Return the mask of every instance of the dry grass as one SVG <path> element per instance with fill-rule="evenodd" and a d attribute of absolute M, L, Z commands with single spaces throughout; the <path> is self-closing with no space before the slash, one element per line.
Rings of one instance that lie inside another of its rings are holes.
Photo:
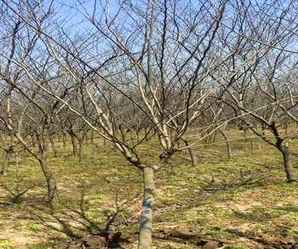
<path fill-rule="evenodd" d="M 168 165 L 158 172 L 156 177 L 157 195 L 154 227 L 156 248 L 198 248 L 197 241 L 208 240 L 216 240 L 224 243 L 225 248 L 273 248 L 278 244 L 298 241 L 298 183 L 287 184 L 282 170 L 280 155 L 272 148 L 253 137 L 253 149 L 250 140 L 238 140 L 242 135 L 238 132 L 230 133 L 233 156 L 229 161 L 225 153 L 225 143 L 218 137 L 214 144 L 199 144 L 194 151 L 200 160 L 196 166 L 191 166 L 186 155 L 182 153 L 175 156 Z M 87 208 L 86 213 L 90 219 L 100 226 L 105 223 L 107 216 L 115 210 L 115 197 L 120 202 L 122 210 L 117 227 L 131 243 L 125 244 L 126 248 L 134 248 L 137 230 L 137 218 L 140 211 L 141 197 L 141 180 L 139 172 L 126 163 L 118 153 L 108 146 L 103 146 L 102 141 L 96 141 L 97 145 L 86 145 L 84 159 L 81 163 L 71 156 L 71 147 L 64 148 L 61 144 L 58 157 L 50 156 L 50 165 L 58 182 L 59 200 L 56 205 L 55 214 L 64 219 L 75 228 L 75 232 L 81 234 L 78 215 L 69 210 L 79 210 L 82 193 L 84 193 Z M 10 165 L 8 175 L 0 177 L 0 183 L 13 190 L 25 188 L 32 185 L 37 185 L 24 196 L 22 202 L 12 205 L 5 205 L 9 197 L 8 191 L 0 187 L 0 249 L 34 249 L 59 248 L 67 238 L 61 233 L 55 231 L 44 225 L 39 218 L 45 218 L 48 224 L 58 226 L 57 221 L 51 216 L 42 199 L 46 195 L 42 176 L 37 163 L 31 158 L 21 153 L 18 162 Z M 153 156 L 158 154 L 157 145 L 151 142 L 140 149 L 148 162 Z M 298 141 L 291 141 L 290 148 L 296 175 L 298 175 L 298 158 L 294 155 L 298 148 Z"/>

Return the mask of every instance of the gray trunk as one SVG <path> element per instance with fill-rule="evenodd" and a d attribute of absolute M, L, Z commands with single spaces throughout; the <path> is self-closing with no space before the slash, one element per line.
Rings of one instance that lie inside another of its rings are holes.
<path fill-rule="evenodd" d="M 78 140 L 78 153 L 77 151 L 78 154 L 79 162 L 83 161 L 82 160 L 83 154 L 83 140 Z"/>
<path fill-rule="evenodd" d="M 193 167 L 194 166 L 198 163 L 198 162 L 197 158 L 192 149 L 192 148 L 189 147 L 189 145 L 188 141 L 183 139 L 182 140 L 184 143 L 186 147 L 187 145 L 188 149 L 187 150 L 190 156 L 191 162 Z"/>
<path fill-rule="evenodd" d="M 49 141 L 51 146 L 52 152 L 53 152 L 55 157 L 57 157 L 57 152 L 56 147 L 53 136 L 49 134 L 48 137 L 49 135 Z"/>
<path fill-rule="evenodd" d="M 66 139 L 67 141 L 67 136 L 64 132 L 62 135 L 62 139 L 63 147 L 66 148 L 67 143 Z"/>
<path fill-rule="evenodd" d="M 293 174 L 291 165 L 290 161 L 290 157 L 289 153 L 288 146 L 284 144 L 285 145 L 280 145 L 282 146 L 278 149 L 281 151 L 283 158 L 283 164 L 286 175 L 287 181 L 290 182 L 296 181 L 296 179 Z"/>
<path fill-rule="evenodd" d="M 76 157 L 78 154 L 78 147 L 77 142 L 75 136 L 71 135 L 70 136 L 72 145 L 73 155 L 74 156 Z"/>
<path fill-rule="evenodd" d="M 152 222 L 153 216 L 154 194 L 155 190 L 154 177 L 154 169 L 151 167 L 145 167 L 143 170 L 144 191 L 143 208 L 142 214 L 140 219 L 139 238 L 138 249 L 151 249 L 152 247 Z"/>
<path fill-rule="evenodd" d="M 48 201 L 50 203 L 52 203 L 56 195 L 57 188 L 55 179 L 51 171 L 48 166 L 47 158 L 43 155 L 42 155 L 40 160 L 39 161 L 41 168 L 47 183 Z"/>
<path fill-rule="evenodd" d="M 4 151 L 5 155 L 4 157 L 4 161 L 2 163 L 1 172 L 0 170 L 0 175 L 5 175 L 7 174 L 7 170 L 13 153 L 13 150 L 11 146 L 10 148 Z"/>
<path fill-rule="evenodd" d="M 0 175 L 6 175 L 9 162 L 9 155 L 5 150 L 5 159 L 2 163 L 1 172 L 0 170 Z"/>
<path fill-rule="evenodd" d="M 225 141 L 226 145 L 226 151 L 228 159 L 231 159 L 232 154 L 231 150 L 231 146 L 228 138 L 226 134 L 223 130 L 219 129 L 219 131 L 223 137 Z"/>

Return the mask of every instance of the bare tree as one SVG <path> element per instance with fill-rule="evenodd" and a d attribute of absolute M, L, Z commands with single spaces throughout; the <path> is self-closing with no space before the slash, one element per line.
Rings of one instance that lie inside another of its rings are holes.
<path fill-rule="evenodd" d="M 281 131 L 282 124 L 289 119 L 297 123 L 297 115 L 293 112 L 297 105 L 296 98 L 298 97 L 293 95 L 293 88 L 289 79 L 292 72 L 296 70 L 297 60 L 294 59 L 294 53 L 288 50 L 297 40 L 297 36 L 293 35 L 293 31 L 296 31 L 298 27 L 294 21 L 297 17 L 297 13 L 293 13 L 292 10 L 296 4 L 295 2 L 290 2 L 276 14 L 275 10 L 278 6 L 273 3 L 267 4 L 258 4 L 239 2 L 235 7 L 235 16 L 232 22 L 233 26 L 226 26 L 230 30 L 231 42 L 227 43 L 228 39 L 222 39 L 222 43 L 228 51 L 236 51 L 230 59 L 223 65 L 224 75 L 214 74 L 211 77 L 225 88 L 224 101 L 227 105 L 241 121 L 240 125 L 245 129 L 249 129 L 253 133 L 278 150 L 281 154 L 283 158 L 283 164 L 288 183 L 296 180 L 292 171 L 290 163 L 288 147 L 286 140 L 292 137 L 285 134 Z M 252 16 L 258 13 L 257 18 L 252 21 Z M 232 85 L 232 88 L 226 88 L 227 85 Z M 252 39 L 249 37 L 257 37 L 257 39 Z M 241 22 L 235 22 L 240 18 Z"/>
<path fill-rule="evenodd" d="M 68 90 L 66 96 L 60 96 L 59 91 L 50 85 L 50 70 L 42 75 L 48 78 L 47 83 L 31 71 L 31 65 L 27 63 L 18 63 L 33 85 L 45 93 L 59 101 L 60 105 L 59 109 L 66 107 L 81 118 L 86 124 L 106 140 L 111 142 L 130 164 L 139 169 L 143 173 L 144 194 L 143 211 L 140 220 L 139 249 L 151 248 L 154 198 L 155 193 L 154 174 L 156 170 L 166 165 L 168 160 L 180 149 L 179 140 L 187 142 L 184 136 L 193 122 L 200 117 L 204 105 L 207 99 L 215 93 L 212 86 L 208 83 L 209 74 L 223 61 L 217 59 L 211 52 L 224 15 L 226 1 L 215 6 L 208 2 L 197 5 L 193 3 L 182 4 L 181 2 L 164 0 L 165 1 L 148 1 L 144 3 L 129 5 L 124 1 L 114 7 L 105 1 L 102 6 L 95 4 L 92 13 L 85 13 L 91 25 L 97 31 L 88 37 L 76 42 L 62 32 L 54 33 L 39 24 L 37 15 L 25 16 L 12 5 L 2 0 L 5 5 L 33 31 L 37 33 L 50 55 L 62 72 L 57 82 L 67 80 L 72 83 L 72 88 Z M 156 135 L 159 141 L 161 150 L 158 164 L 154 162 L 145 162 L 142 158 L 138 148 L 150 134 Z M 94 107 L 95 113 L 85 113 L 83 106 L 75 106 L 70 100 L 74 98 L 73 94 L 79 87 L 82 91 L 81 98 L 82 103 L 86 103 L 84 96 L 88 96 L 88 100 Z M 151 127 L 144 135 L 136 134 L 135 124 L 135 120 L 141 117 L 146 120 Z M 109 49 L 109 53 L 100 52 L 94 56 L 95 46 L 100 42 Z M 127 118 L 125 108 L 121 108 L 120 103 L 134 106 L 135 113 Z M 30 7 L 29 12 L 35 11 Z"/>

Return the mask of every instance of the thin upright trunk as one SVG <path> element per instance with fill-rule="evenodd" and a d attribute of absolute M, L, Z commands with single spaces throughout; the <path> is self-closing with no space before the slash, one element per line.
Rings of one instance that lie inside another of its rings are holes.
<path fill-rule="evenodd" d="M 54 157 L 57 157 L 57 152 L 56 147 L 53 136 L 50 134 L 48 134 L 49 138 L 49 140 L 51 147 L 53 154 L 54 152 Z"/>
<path fill-rule="evenodd" d="M 71 141 L 72 145 L 73 155 L 74 156 L 76 157 L 78 154 L 78 149 L 77 142 L 75 136 L 70 134 Z"/>
<path fill-rule="evenodd" d="M 82 161 L 83 153 L 83 143 L 84 139 L 78 139 L 78 153 L 77 151 L 78 155 L 79 161 L 80 163 Z"/>
<path fill-rule="evenodd" d="M 13 152 L 13 142 L 14 138 L 13 134 L 10 129 L 9 132 L 9 136 L 8 149 L 5 150 L 5 158 L 4 163 L 2 167 L 1 172 L 2 175 L 6 175 L 7 171 L 7 170 L 11 156 L 11 155 Z M 11 108 L 11 95 L 9 95 L 7 100 L 6 107 L 8 121 L 9 127 L 12 127 L 12 123 Z"/>
<path fill-rule="evenodd" d="M 36 147 L 36 140 L 34 135 L 31 135 L 31 139 L 32 147 Z"/>
<path fill-rule="evenodd" d="M 63 147 L 66 148 L 67 142 L 66 144 L 67 140 L 66 142 L 67 138 L 67 137 L 65 133 L 63 131 L 62 135 L 62 139 Z"/>
<path fill-rule="evenodd" d="M 287 182 L 291 182 L 296 181 L 296 179 L 293 174 L 293 170 L 290 161 L 290 157 L 288 147 L 286 144 L 284 144 L 280 146 L 279 149 L 282 154 L 283 158 L 283 162 L 284 170 L 286 174 Z"/>
<path fill-rule="evenodd" d="M 198 161 L 196 156 L 193 152 L 192 148 L 188 146 L 190 145 L 189 144 L 187 140 L 183 139 L 182 139 L 186 147 L 188 147 L 187 150 L 190 156 L 191 162 L 193 167 L 194 166 L 196 165 Z"/>
<path fill-rule="evenodd" d="M 8 168 L 9 164 L 9 163 L 11 160 L 12 156 L 14 152 L 13 146 L 9 146 L 9 148 L 4 150 L 4 160 L 1 168 L 0 175 L 6 175 L 7 173 Z"/>
<path fill-rule="evenodd" d="M 94 144 L 94 138 L 95 134 L 94 136 L 94 130 L 91 130 L 91 139 L 90 140 L 91 144 Z"/>
<path fill-rule="evenodd" d="M 136 135 L 137 141 L 139 141 L 140 135 L 140 129 L 137 128 L 136 131 Z"/>
<path fill-rule="evenodd" d="M 288 136 L 288 123 L 285 123 L 285 135 Z"/>
<path fill-rule="evenodd" d="M 254 144 L 253 140 L 250 140 L 250 151 L 252 155 L 254 151 Z"/>
<path fill-rule="evenodd" d="M 226 145 L 226 150 L 228 159 L 231 159 L 231 154 L 232 156 L 230 143 L 226 134 L 223 130 L 219 129 L 219 131 L 223 137 L 225 141 Z"/>
<path fill-rule="evenodd" d="M 51 206 L 56 195 L 57 190 L 56 181 L 53 175 L 51 170 L 48 165 L 48 145 L 44 135 L 41 136 L 37 134 L 36 137 L 37 143 L 38 141 L 38 146 L 39 150 L 37 158 L 38 160 L 47 184 L 47 192 L 48 196 L 47 201 Z"/>
<path fill-rule="evenodd" d="M 154 169 L 151 167 L 145 167 L 143 170 L 144 191 L 143 208 L 142 214 L 140 219 L 139 238 L 138 249 L 151 249 L 152 247 L 152 223 L 153 217 L 154 195 L 155 190 L 154 177 Z"/>
<path fill-rule="evenodd" d="M 209 142 L 211 143 L 215 143 L 217 134 L 217 132 L 216 130 L 213 134 L 212 136 L 211 134 L 211 139 L 213 139 Z"/>
<path fill-rule="evenodd" d="M 276 141 L 275 146 L 281 153 L 283 158 L 283 162 L 284 170 L 286 174 L 287 182 L 291 182 L 296 181 L 296 180 L 293 174 L 292 167 L 290 161 L 290 157 L 287 143 L 285 143 L 284 138 L 282 138 L 277 127 L 275 122 L 272 122 L 270 126 L 270 128 L 272 132 L 275 137 Z"/>
<path fill-rule="evenodd" d="M 3 161 L 1 169 L 0 174 L 1 175 L 5 176 L 7 174 L 7 170 L 9 162 L 9 154 L 6 150 L 4 151 L 5 155 L 4 157 L 5 157 L 4 161 Z"/>
<path fill-rule="evenodd" d="M 57 190 L 56 181 L 51 171 L 48 166 L 48 163 L 46 155 L 41 155 L 39 162 L 43 173 L 46 179 L 48 196 L 48 202 L 51 203 L 52 203 L 56 195 Z"/>
<path fill-rule="evenodd" d="M 191 160 L 192 166 L 195 166 L 197 163 L 197 158 L 194 154 L 192 149 L 190 148 L 188 148 L 188 152 L 190 156 Z"/>

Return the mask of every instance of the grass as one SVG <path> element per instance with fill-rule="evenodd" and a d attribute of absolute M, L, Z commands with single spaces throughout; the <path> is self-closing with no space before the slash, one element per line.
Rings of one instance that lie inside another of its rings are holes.
<path fill-rule="evenodd" d="M 49 242 L 43 242 L 41 243 L 33 244 L 29 246 L 28 245 L 28 249 L 49 249 L 53 248 L 54 244 L 53 246 L 53 243 Z"/>
<path fill-rule="evenodd" d="M 239 246 L 235 245 L 233 246 L 227 246 L 223 248 L 225 249 L 248 249 L 244 246 Z"/>
<path fill-rule="evenodd" d="M 13 248 L 12 243 L 11 241 L 7 240 L 1 240 L 0 243 L 0 248 L 3 249 L 12 249 Z"/>
<path fill-rule="evenodd" d="M 194 149 L 200 161 L 197 165 L 191 166 L 189 161 L 184 158 L 189 156 L 182 153 L 178 154 L 163 168 L 157 172 L 156 181 L 157 192 L 154 225 L 155 234 L 170 234 L 177 230 L 182 234 L 195 234 L 199 237 L 208 240 L 219 240 L 225 244 L 225 249 L 249 249 L 266 244 L 273 245 L 279 241 L 286 242 L 298 240 L 298 183 L 287 184 L 282 170 L 280 155 L 272 148 L 254 138 L 254 147 L 252 152 L 249 142 L 239 141 L 232 143 L 233 158 L 229 160 L 225 157 L 225 143 L 211 144 L 204 144 Z M 97 141 L 97 146 L 89 144 L 85 146 L 84 159 L 80 164 L 71 154 L 70 144 L 64 149 L 61 144 L 58 157 L 50 156 L 49 164 L 57 180 L 59 192 L 59 201 L 56 206 L 56 213 L 76 228 L 76 233 L 80 233 L 79 216 L 71 211 L 80 209 L 80 198 L 84 195 L 87 216 L 96 224 L 103 224 L 115 208 L 116 198 L 121 204 L 122 214 L 118 222 L 118 229 L 133 242 L 136 238 L 138 216 L 142 199 L 142 189 L 140 172 L 126 163 L 121 156 L 109 146 L 104 146 L 101 141 Z M 43 198 L 46 194 L 44 180 L 38 165 L 35 160 L 25 154 L 20 154 L 18 162 L 10 165 L 8 175 L 0 178 L 0 182 L 12 189 L 23 189 L 35 185 L 24 197 L 22 202 L 16 205 L 0 208 L 0 249 L 16 249 L 20 248 L 35 249 L 57 248 L 67 237 L 49 227 L 57 225 L 57 221 L 45 208 Z M 179 241 L 169 236 L 167 240 L 154 238 L 155 248 L 198 248 L 191 241 L 185 240 Z M 152 157 L 158 158 L 158 149 L 154 142 L 143 146 L 140 150 L 147 162 L 152 161 Z M 10 194 L 0 187 L 0 202 L 5 202 Z M 298 141 L 291 141 L 290 151 L 298 151 Z M 293 164 L 297 175 L 298 160 L 293 156 Z M 49 226 L 45 226 L 39 218 L 45 218 Z M 131 243 L 127 248 L 134 248 L 135 243 Z M 241 136 L 235 132 L 232 137 Z M 69 214 L 75 215 L 74 220 Z M 96 226 L 89 228 L 96 230 Z M 124 225 L 128 222 L 129 226 Z"/>

